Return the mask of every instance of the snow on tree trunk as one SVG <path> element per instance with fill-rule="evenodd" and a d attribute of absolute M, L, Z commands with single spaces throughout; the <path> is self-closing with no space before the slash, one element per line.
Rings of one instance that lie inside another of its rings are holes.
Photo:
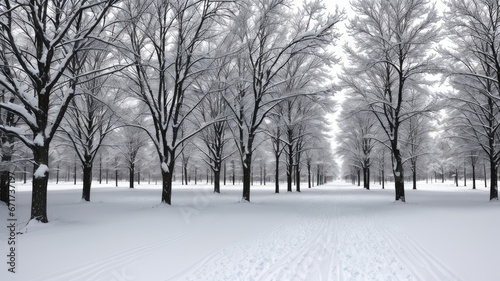
<path fill-rule="evenodd" d="M 398 201 L 405 202 L 404 178 L 404 172 L 401 155 L 399 149 L 393 147 L 394 161 L 395 161 L 394 166 L 393 172 L 395 181 L 395 200 Z"/>
<path fill-rule="evenodd" d="M 48 168 L 49 150 L 47 146 L 43 146 L 35 145 L 32 150 L 33 152 L 33 159 L 34 163 L 33 166 L 34 174 L 33 172 L 32 194 L 31 213 L 30 220 L 34 219 L 43 223 L 48 223 L 47 212 L 47 191 L 49 172 Z"/>

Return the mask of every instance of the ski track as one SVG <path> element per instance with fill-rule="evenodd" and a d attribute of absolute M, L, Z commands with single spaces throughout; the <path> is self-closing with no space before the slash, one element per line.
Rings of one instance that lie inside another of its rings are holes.
<path fill-rule="evenodd" d="M 306 208 L 294 211 L 294 215 L 271 227 L 263 230 L 251 239 L 235 242 L 215 250 L 183 272 L 167 280 L 261 280 L 265 281 L 284 280 L 408 280 L 441 280 L 461 280 L 442 263 L 389 220 L 368 213 L 352 195 L 341 193 L 318 202 L 313 202 Z M 133 248 L 87 264 L 55 273 L 38 280 L 67 280 L 71 281 L 86 280 L 115 280 L 114 275 L 120 269 L 140 258 L 161 250 L 165 247 L 180 240 L 203 234 L 199 231 L 212 221 L 208 221 L 171 237 Z"/>
<path fill-rule="evenodd" d="M 367 213 L 365 209 L 356 206 L 359 202 L 350 195 L 336 195 L 332 199 L 313 203 L 300 214 L 287 220 L 253 239 L 228 246 L 198 262 L 182 274 L 168 280 L 261 280 L 265 281 L 282 280 L 404 280 L 443 281 L 460 279 L 392 222 Z"/>
<path fill-rule="evenodd" d="M 57 272 L 39 279 L 39 281 L 85 281 L 90 280 L 101 281 L 111 281 L 116 280 L 116 275 L 119 275 L 125 266 L 133 262 L 139 258 L 155 252 L 164 247 L 197 234 L 211 222 L 208 221 L 204 223 L 185 231 L 179 233 L 169 238 L 159 240 L 112 255 L 105 258 L 72 268 Z"/>

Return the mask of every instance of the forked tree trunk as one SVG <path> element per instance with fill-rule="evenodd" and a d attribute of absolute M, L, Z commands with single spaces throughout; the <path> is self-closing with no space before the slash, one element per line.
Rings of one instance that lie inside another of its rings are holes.
<path fill-rule="evenodd" d="M 83 184 L 82 195 L 82 199 L 88 202 L 90 201 L 91 186 L 92 180 L 92 163 L 84 163 L 83 168 Z"/>
<path fill-rule="evenodd" d="M 49 151 L 48 146 L 34 146 L 32 150 L 33 154 L 34 163 L 33 168 L 32 197 L 31 210 L 30 220 L 34 219 L 43 223 L 48 223 L 47 212 L 47 187 L 48 183 L 49 173 L 48 168 L 43 175 L 35 175 L 35 173 L 42 164 L 48 167 Z"/>
<path fill-rule="evenodd" d="M 172 180 L 173 174 L 171 170 L 169 171 L 164 171 L 163 169 L 161 170 L 162 176 L 162 197 L 161 202 L 166 204 L 171 205 L 172 185 Z"/>

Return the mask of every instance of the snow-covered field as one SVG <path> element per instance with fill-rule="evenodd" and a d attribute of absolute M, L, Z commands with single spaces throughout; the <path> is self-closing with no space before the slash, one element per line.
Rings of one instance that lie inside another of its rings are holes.
<path fill-rule="evenodd" d="M 159 204 L 161 194 L 158 186 L 141 185 L 132 190 L 125 187 L 100 186 L 94 182 L 90 203 L 80 202 L 81 191 L 72 185 L 50 184 L 48 208 L 49 224 L 26 223 L 29 217 L 30 195 L 28 186 L 17 185 L 16 202 L 17 227 L 23 234 L 16 234 L 16 274 L 7 272 L 7 207 L 0 206 L 0 252 L 3 257 L 0 267 L 0 280 L 103 280 L 107 281 L 166 280 L 469 280 L 499 280 L 498 265 L 500 261 L 500 203 L 488 201 L 488 192 L 480 182 L 478 191 L 466 187 L 454 187 L 451 183 L 421 184 L 418 191 L 406 190 L 408 204 L 394 203 L 394 189 L 381 190 L 377 184 L 368 191 L 341 181 L 310 189 L 304 188 L 302 193 L 286 193 L 274 194 L 272 184 L 252 187 L 252 203 L 240 203 L 241 190 L 239 186 L 221 186 L 222 194 L 213 194 L 209 185 L 174 186 L 173 207 Z"/>

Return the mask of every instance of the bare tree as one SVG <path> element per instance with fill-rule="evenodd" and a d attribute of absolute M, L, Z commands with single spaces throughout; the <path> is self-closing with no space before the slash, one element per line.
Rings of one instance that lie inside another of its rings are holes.
<path fill-rule="evenodd" d="M 118 109 L 117 105 L 120 98 L 120 94 L 115 85 L 116 81 L 109 76 L 104 76 L 100 73 L 95 73 L 94 69 L 102 69 L 109 65 L 113 64 L 110 57 L 109 51 L 103 50 L 104 45 L 97 50 L 91 50 L 76 56 L 71 63 L 69 68 L 72 73 L 86 73 L 87 75 L 80 74 L 82 82 L 78 83 L 78 89 L 79 93 L 70 103 L 68 110 L 61 127 L 65 131 L 66 135 L 65 139 L 72 144 L 80 161 L 83 172 L 83 182 L 82 199 L 86 201 L 90 201 L 90 194 L 91 190 L 93 165 L 95 158 L 105 139 L 118 125 L 118 117 L 115 113 L 113 107 Z"/>
<path fill-rule="evenodd" d="M 498 144 L 500 120 L 499 112 L 500 106 L 500 65 L 499 61 L 500 47 L 498 33 L 500 26 L 500 16 L 499 12 L 500 7 L 498 1 L 460 0 L 450 0 L 446 2 L 448 9 L 446 15 L 446 20 L 451 39 L 456 44 L 443 51 L 450 61 L 449 70 L 451 76 L 452 84 L 456 90 L 451 96 L 452 100 L 457 104 L 456 112 L 462 127 L 461 137 L 479 146 L 486 153 L 490 167 L 490 200 L 498 200 L 497 166 L 500 159 L 500 152 L 497 148 Z"/>
<path fill-rule="evenodd" d="M 387 138 L 393 161 L 393 172 L 395 180 L 395 200 L 405 202 L 403 159 L 400 146 L 401 132 L 401 125 L 410 118 L 428 110 L 424 104 L 414 109 L 408 105 L 409 89 L 418 90 L 427 83 L 423 75 L 433 72 L 437 69 L 432 55 L 429 51 L 433 43 L 437 41 L 439 34 L 437 24 L 438 19 L 435 7 L 427 0 L 417 0 L 413 1 L 401 0 L 358 0 L 351 3 L 356 16 L 351 19 L 348 28 L 354 41 L 354 47 L 346 47 L 349 57 L 350 67 L 346 68 L 343 82 L 352 97 L 356 97 L 363 101 L 366 106 L 365 110 L 372 112 L 378 121 Z"/>
<path fill-rule="evenodd" d="M 242 199 L 250 202 L 250 192 L 252 164 L 252 156 L 255 149 L 256 136 L 270 112 L 275 106 L 288 98 L 299 95 L 316 94 L 315 92 L 295 88 L 284 92 L 282 85 L 291 78 L 285 75 L 285 69 L 293 57 L 297 55 L 313 56 L 322 56 L 328 53 L 326 47 L 332 44 L 337 35 L 334 31 L 342 16 L 338 11 L 333 15 L 324 16 L 324 7 L 320 1 L 304 1 L 303 6 L 293 8 L 291 1 L 281 0 L 264 1 L 260 0 L 239 1 L 238 8 L 232 29 L 237 36 L 236 40 L 242 51 L 234 60 L 237 83 L 232 87 L 232 93 L 225 97 L 236 122 L 231 128 L 242 164 L 243 174 L 243 190 Z M 325 65 L 330 62 L 325 57 L 322 61 Z"/>
<path fill-rule="evenodd" d="M 73 85 L 78 77 L 69 77 L 68 69 L 69 65 L 76 55 L 91 44 L 90 38 L 95 34 L 116 0 L 88 1 L 32 1 L 28 3 L 24 1 L 4 1 L 0 2 L 0 40 L 5 48 L 5 55 L 0 63 L 3 67 L 0 71 L 0 85 L 20 102 L 16 104 L 9 101 L 0 102 L 0 108 L 6 109 L 22 119 L 25 127 L 13 127 L 6 124 L 0 125 L 0 130 L 21 140 L 33 153 L 33 161 L 34 167 L 31 212 L 31 218 L 45 223 L 48 222 L 46 211 L 47 195 L 49 146 L 75 94 Z"/>
<path fill-rule="evenodd" d="M 358 170 L 363 172 L 363 187 L 366 189 L 370 189 L 370 168 L 373 162 L 371 154 L 376 145 L 376 140 L 379 138 L 377 132 L 378 127 L 375 120 L 369 112 L 359 110 L 355 108 L 354 110 L 346 108 L 342 112 L 342 116 L 339 125 L 341 131 L 336 140 L 339 142 L 338 153 L 344 156 L 344 160 L 353 164 Z M 348 106 L 349 102 L 345 102 L 344 107 Z"/>
<path fill-rule="evenodd" d="M 216 47 L 205 44 L 208 40 L 220 31 L 215 19 L 224 12 L 226 1 L 195 0 L 165 1 L 161 0 L 152 0 L 148 1 L 126 1 L 124 9 L 129 25 L 125 27 L 127 35 L 124 39 L 133 55 L 128 59 L 134 62 L 135 66 L 129 74 L 131 82 L 130 89 L 137 98 L 147 105 L 150 114 L 154 129 L 148 131 L 158 153 L 162 174 L 163 187 L 161 201 L 171 205 L 172 182 L 177 151 L 184 141 L 192 136 L 205 126 L 200 126 L 193 131 L 185 134 L 184 138 L 180 138 L 180 128 L 196 107 L 200 101 L 187 101 L 193 96 L 189 95 L 190 91 L 194 91 L 193 82 L 203 71 L 207 63 L 209 55 Z"/>

